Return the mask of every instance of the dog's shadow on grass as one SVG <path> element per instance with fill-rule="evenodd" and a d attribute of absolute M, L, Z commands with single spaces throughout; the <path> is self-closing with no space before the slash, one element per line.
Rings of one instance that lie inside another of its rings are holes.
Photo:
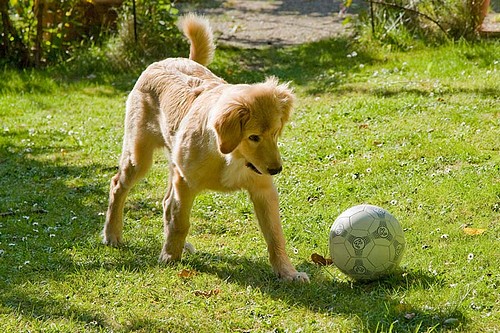
<path fill-rule="evenodd" d="M 466 318 L 455 306 L 445 309 L 436 309 L 429 306 L 423 309 L 415 307 L 404 299 L 405 293 L 410 290 L 427 290 L 436 285 L 440 286 L 444 283 L 443 279 L 430 273 L 423 271 L 401 270 L 386 278 L 370 282 L 354 282 L 347 279 L 337 279 L 332 273 L 335 269 L 331 267 L 320 267 L 312 263 L 305 261 L 297 266 L 298 270 L 307 272 L 312 280 L 309 284 L 279 281 L 271 271 L 266 258 L 250 259 L 235 255 L 228 256 L 197 252 L 196 254 L 187 256 L 183 262 L 193 269 L 198 271 L 215 275 L 228 283 L 234 283 L 247 287 L 257 288 L 263 293 L 285 302 L 291 306 L 301 306 L 309 310 L 328 315 L 345 315 L 358 317 L 366 327 L 368 331 L 387 330 L 391 327 L 397 330 L 410 331 L 426 330 L 445 325 L 449 322 L 465 324 Z"/>
<path fill-rule="evenodd" d="M 179 264 L 170 264 L 163 267 L 172 274 L 185 268 L 204 274 L 210 274 L 227 283 L 257 289 L 262 293 L 287 304 L 291 307 L 301 307 L 333 318 L 338 315 L 358 318 L 367 331 L 428 331 L 437 327 L 452 328 L 458 325 L 466 325 L 467 319 L 458 308 L 459 304 L 452 304 L 444 308 L 433 308 L 432 304 L 415 306 L 404 298 L 407 292 L 423 292 L 438 287 L 442 287 L 446 282 L 443 277 L 424 270 L 401 269 L 388 277 L 370 282 L 356 282 L 340 278 L 334 266 L 320 267 L 306 260 L 297 265 L 297 269 L 308 273 L 311 281 L 309 284 L 279 281 L 273 273 L 266 257 L 250 258 L 235 254 L 224 254 L 199 251 L 193 254 L 187 254 Z M 149 267 L 164 266 L 158 262 L 156 254 L 160 251 L 157 242 L 152 241 L 145 244 L 127 242 L 118 249 L 105 250 L 118 254 L 112 262 L 97 262 L 85 265 L 85 269 L 90 270 L 104 267 L 111 270 L 143 270 Z"/>

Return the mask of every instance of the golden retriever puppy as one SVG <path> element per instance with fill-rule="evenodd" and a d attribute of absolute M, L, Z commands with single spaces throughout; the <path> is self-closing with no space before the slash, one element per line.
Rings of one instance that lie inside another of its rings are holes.
<path fill-rule="evenodd" d="M 228 84 L 205 67 L 211 62 L 215 48 L 211 29 L 207 19 L 190 14 L 180 20 L 180 27 L 191 43 L 190 58 L 171 58 L 152 64 L 142 73 L 129 96 L 126 105 L 125 129 L 122 153 L 119 164 L 119 171 L 111 180 L 108 209 L 103 232 L 104 244 L 117 245 L 122 241 L 123 213 L 125 199 L 133 185 L 146 174 L 153 161 L 153 151 L 158 148 L 165 148 L 169 158 L 169 186 L 163 202 L 165 240 L 159 260 L 166 263 L 181 259 L 190 224 L 190 212 L 196 195 L 204 190 L 229 191 L 242 189 L 247 190 L 253 203 L 256 216 L 268 247 L 270 262 L 275 273 L 284 280 L 309 282 L 307 274 L 296 271 L 285 251 L 285 241 L 280 220 L 277 191 L 271 177 L 282 170 L 282 161 L 278 148 L 278 138 L 290 115 L 294 99 L 293 93 L 286 84 L 280 84 L 273 78 L 257 84 Z"/>

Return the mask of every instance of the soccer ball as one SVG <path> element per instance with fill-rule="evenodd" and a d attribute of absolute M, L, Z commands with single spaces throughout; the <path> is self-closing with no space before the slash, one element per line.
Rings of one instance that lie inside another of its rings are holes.
<path fill-rule="evenodd" d="M 405 247 L 404 233 L 398 221 L 386 209 L 371 205 L 364 204 L 349 208 L 340 215 L 334 222 L 330 230 L 329 243 L 330 254 L 333 262 L 343 273 L 356 280 L 372 280 L 390 273 L 398 266 L 401 261 Z"/>

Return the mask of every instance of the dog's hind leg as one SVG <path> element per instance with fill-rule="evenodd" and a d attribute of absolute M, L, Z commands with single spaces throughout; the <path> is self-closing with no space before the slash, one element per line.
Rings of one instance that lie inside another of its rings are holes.
<path fill-rule="evenodd" d="M 189 218 L 195 195 L 186 182 L 177 168 L 173 166 L 170 171 L 169 187 L 163 203 L 164 211 L 164 224 L 165 242 L 158 261 L 167 263 L 178 260 L 180 260 L 185 245 L 185 241 L 190 227 L 190 223 Z"/>
<path fill-rule="evenodd" d="M 154 148 L 153 141 L 144 136 L 141 140 L 137 140 L 129 147 L 126 136 L 118 173 L 111 179 L 109 198 L 109 203 L 103 233 L 103 243 L 115 246 L 122 242 L 123 216 L 124 203 L 131 188 L 145 175 L 152 165 Z"/>

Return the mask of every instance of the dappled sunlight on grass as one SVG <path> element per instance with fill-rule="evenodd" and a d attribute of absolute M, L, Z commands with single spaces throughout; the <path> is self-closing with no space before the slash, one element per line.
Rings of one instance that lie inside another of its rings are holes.
<path fill-rule="evenodd" d="M 294 115 L 280 142 L 285 170 L 275 177 L 280 196 L 283 227 L 291 260 L 311 277 L 311 285 L 282 284 L 271 271 L 264 242 L 255 221 L 250 201 L 245 193 L 225 194 L 204 193 L 197 198 L 192 214 L 190 240 L 198 251 L 177 264 L 165 266 L 157 263 L 163 239 L 161 205 L 167 181 L 167 161 L 158 153 L 151 172 L 132 192 L 126 206 L 124 245 L 115 249 L 100 244 L 100 234 L 107 205 L 109 181 L 115 171 L 121 147 L 125 98 L 135 81 L 135 73 L 74 73 L 53 70 L 16 72 L 5 68 L 0 74 L 0 147 L 0 331 L 117 331 L 121 332 L 202 331 L 349 331 L 372 332 L 495 331 L 500 327 L 498 305 L 498 277 L 499 257 L 492 245 L 498 243 L 500 210 L 500 110 L 500 54 L 498 42 L 464 43 L 404 52 L 362 49 L 346 39 L 335 39 L 288 48 L 247 50 L 220 47 L 211 70 L 231 82 L 256 82 L 274 74 L 282 81 L 291 81 L 298 97 Z M 309 259 L 312 253 L 328 254 L 328 232 L 336 216 L 345 209 L 359 203 L 371 203 L 388 209 L 403 225 L 408 248 L 399 271 L 388 278 L 368 283 L 353 282 L 332 266 L 318 267 Z M 464 227 L 483 230 L 476 234 L 465 234 Z"/>

